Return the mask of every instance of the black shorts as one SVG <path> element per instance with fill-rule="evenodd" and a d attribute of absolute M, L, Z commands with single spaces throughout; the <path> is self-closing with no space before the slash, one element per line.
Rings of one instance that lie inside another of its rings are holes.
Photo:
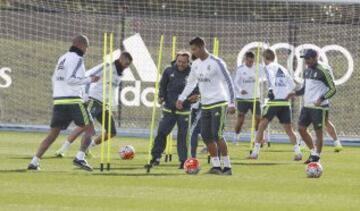
<path fill-rule="evenodd" d="M 214 141 L 218 141 L 221 139 L 223 139 L 223 135 L 226 117 L 227 109 L 227 105 L 221 105 L 211 108 L 202 108 L 201 119 L 200 118 L 201 126 L 201 135 L 203 139 L 206 144 L 211 142 Z"/>
<path fill-rule="evenodd" d="M 54 105 L 53 107 L 53 111 L 52 118 L 50 126 L 52 128 L 56 128 L 67 129 L 71 122 L 74 121 L 75 124 L 80 127 L 83 127 L 92 123 L 92 118 L 88 111 L 83 103 L 78 103 L 76 104 L 62 104 Z"/>
<path fill-rule="evenodd" d="M 283 106 L 266 105 L 264 108 L 264 112 L 262 116 L 270 121 L 276 116 L 281 124 L 290 124 L 291 122 L 291 109 L 289 105 Z"/>
<path fill-rule="evenodd" d="M 102 102 L 92 98 L 90 98 L 88 102 L 88 109 L 93 117 L 102 125 L 102 104 L 103 106 Z M 117 133 L 115 123 L 113 116 L 111 116 L 111 129 L 110 133 L 114 135 Z M 109 127 L 109 123 L 108 119 L 109 115 L 109 110 L 106 110 L 105 113 L 105 122 L 104 127 L 105 125 L 105 130 L 108 131 Z"/>
<path fill-rule="evenodd" d="M 314 129 L 322 129 L 326 119 L 328 118 L 329 112 L 328 114 L 328 109 L 323 109 L 313 108 L 303 107 L 301 110 L 301 111 L 298 124 L 299 124 L 299 126 L 307 127 L 311 124 L 313 124 Z"/>
<path fill-rule="evenodd" d="M 254 112 L 253 111 L 253 101 L 251 100 L 244 100 L 241 99 L 237 100 L 237 105 L 238 115 L 242 115 L 246 114 L 250 109 L 253 115 Z M 260 103 L 259 101 L 256 101 L 256 115 L 260 115 L 261 114 L 261 110 Z"/>

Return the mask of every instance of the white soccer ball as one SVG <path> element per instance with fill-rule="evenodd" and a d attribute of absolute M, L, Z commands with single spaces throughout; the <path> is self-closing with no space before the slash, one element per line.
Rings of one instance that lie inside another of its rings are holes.
<path fill-rule="evenodd" d="M 307 165 L 306 166 L 305 170 L 308 178 L 318 178 L 322 175 L 323 169 L 320 163 L 318 162 L 312 162 Z"/>
<path fill-rule="evenodd" d="M 126 146 L 121 147 L 119 153 L 121 159 L 124 160 L 132 160 L 135 156 L 135 151 L 134 147 L 130 145 L 126 145 Z"/>

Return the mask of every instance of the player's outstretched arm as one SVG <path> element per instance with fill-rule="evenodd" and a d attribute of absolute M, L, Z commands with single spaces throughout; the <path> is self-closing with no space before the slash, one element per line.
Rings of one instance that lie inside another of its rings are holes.
<path fill-rule="evenodd" d="M 225 63 L 222 61 L 218 61 L 218 64 L 220 68 L 220 76 L 226 84 L 228 89 L 229 99 L 229 105 L 228 112 L 231 114 L 235 113 L 235 93 L 234 84 L 232 80 L 229 72 L 227 68 Z"/>
<path fill-rule="evenodd" d="M 328 72 L 330 71 L 324 70 L 323 73 L 324 71 L 325 79 L 325 83 L 327 87 L 328 85 L 329 90 L 323 95 L 322 100 L 328 99 L 335 95 L 336 91 L 336 89 L 334 81 L 332 75 Z"/>
<path fill-rule="evenodd" d="M 67 67 L 68 71 L 66 77 L 66 82 L 70 85 L 85 85 L 94 82 L 98 81 L 100 77 L 98 76 L 94 76 L 86 77 L 85 74 L 85 70 L 83 64 L 83 60 L 84 59 L 80 58 L 76 60 L 68 60 L 64 63 Z M 84 73 L 81 75 L 85 75 L 82 77 L 78 76 L 79 74 L 80 73 Z"/>
<path fill-rule="evenodd" d="M 194 72 L 192 69 L 188 77 L 186 86 L 185 87 L 182 93 L 179 95 L 177 103 L 177 107 L 178 109 L 182 109 L 183 108 L 179 105 L 182 104 L 192 92 L 196 87 L 198 82 L 198 81 Z M 180 107 L 182 108 L 179 108 Z"/>

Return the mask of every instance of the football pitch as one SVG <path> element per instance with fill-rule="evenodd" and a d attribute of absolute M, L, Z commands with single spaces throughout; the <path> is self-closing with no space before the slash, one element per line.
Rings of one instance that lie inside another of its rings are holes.
<path fill-rule="evenodd" d="M 25 170 L 32 156 L 45 134 L 37 133 L 0 132 L 0 210 L 358 210 L 360 206 L 360 148 L 346 147 L 339 153 L 334 153 L 332 147 L 325 147 L 322 157 L 322 163 L 324 170 L 322 177 L 318 179 L 309 179 L 305 177 L 304 164 L 290 160 L 293 158 L 292 146 L 283 144 L 273 144 L 270 149 L 266 147 L 262 149 L 259 160 L 251 161 L 244 159 L 248 154 L 248 144 L 237 146 L 230 145 L 230 151 L 232 156 L 233 176 L 228 177 L 224 176 L 207 175 L 208 165 L 206 161 L 207 155 L 199 154 L 202 168 L 198 175 L 186 175 L 183 170 L 179 170 L 175 154 L 172 163 L 162 162 L 160 166 L 153 168 L 149 175 L 143 167 L 146 161 L 148 141 L 143 139 L 120 137 L 113 140 L 112 149 L 112 165 L 113 169 L 109 172 L 100 173 L 98 169 L 99 163 L 100 147 L 93 150 L 93 154 L 98 157 L 88 159 L 90 164 L 97 168 L 91 174 L 73 167 L 72 159 L 79 145 L 79 141 L 75 142 L 65 158 L 60 159 L 53 156 L 55 151 L 63 142 L 66 136 L 62 135 L 47 152 L 41 162 L 41 172 L 30 172 Z M 134 160 L 126 161 L 120 160 L 117 152 L 119 147 L 129 143 L 135 147 L 136 153 Z"/>

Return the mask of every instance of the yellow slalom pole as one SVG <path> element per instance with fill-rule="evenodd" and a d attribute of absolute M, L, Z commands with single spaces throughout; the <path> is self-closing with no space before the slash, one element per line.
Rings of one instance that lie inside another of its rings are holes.
<path fill-rule="evenodd" d="M 172 140 L 172 130 L 169 135 L 168 135 L 166 140 L 165 157 L 165 162 L 173 160 L 172 159 Z M 175 60 L 176 56 L 176 36 L 173 36 L 172 39 L 172 44 L 171 59 L 172 61 Z"/>
<path fill-rule="evenodd" d="M 175 60 L 176 56 L 176 46 L 177 38 L 178 37 L 174 36 L 172 38 L 172 55 L 171 53 L 172 57 L 172 60 Z"/>
<path fill-rule="evenodd" d="M 216 38 L 216 56 L 219 56 L 219 40 L 220 39 Z"/>
<path fill-rule="evenodd" d="M 169 161 L 172 161 L 173 143 L 173 133 L 172 131 L 169 135 Z M 172 60 L 175 60 L 176 58 L 176 48 L 177 38 L 178 37 L 174 36 L 172 38 Z"/>
<path fill-rule="evenodd" d="M 113 67 L 112 63 L 113 59 L 113 33 L 110 33 L 109 50 L 110 52 L 109 71 L 108 94 L 108 99 L 107 97 L 108 103 L 108 122 L 107 141 L 107 169 L 109 172 L 110 168 L 110 163 L 111 155 L 110 151 L 111 147 L 111 138 L 112 130 L 111 132 L 112 124 L 112 120 L 111 122 L 112 116 L 112 91 L 113 71 Z"/>
<path fill-rule="evenodd" d="M 105 132 L 105 125 L 106 97 L 106 75 L 107 63 L 106 59 L 107 49 L 107 33 L 104 33 L 103 44 L 103 76 L 102 81 L 103 79 L 102 90 L 102 118 L 101 145 L 100 165 L 100 171 L 103 171 L 104 169 L 104 152 Z"/>
<path fill-rule="evenodd" d="M 214 37 L 213 46 L 213 52 L 214 56 L 218 56 L 219 54 L 219 41 L 217 37 Z"/>
<path fill-rule="evenodd" d="M 213 54 L 213 55 L 217 56 L 217 37 L 214 37 L 213 44 L 213 52 L 212 50 Z"/>
<path fill-rule="evenodd" d="M 164 39 L 164 35 L 161 35 L 160 38 L 160 42 L 158 59 L 157 68 L 157 74 L 155 84 L 155 90 L 153 103 L 152 116 L 150 131 L 149 144 L 148 149 L 149 147 L 148 156 L 147 169 L 147 173 L 151 172 L 150 171 L 151 165 L 150 167 L 151 155 L 151 150 L 153 145 L 153 141 L 155 122 L 156 110 L 158 99 L 160 73 L 161 67 L 162 58 L 163 50 Z"/>
<path fill-rule="evenodd" d="M 256 54 L 256 72 L 255 81 L 253 89 L 253 107 L 252 122 L 251 133 L 250 146 L 249 144 L 250 155 L 252 152 L 253 144 L 255 140 L 255 133 L 256 115 L 256 110 L 257 90 L 259 78 L 259 72 L 260 64 L 259 66 L 260 60 L 260 52 L 262 47 L 262 43 L 259 42 L 257 47 Z"/>

